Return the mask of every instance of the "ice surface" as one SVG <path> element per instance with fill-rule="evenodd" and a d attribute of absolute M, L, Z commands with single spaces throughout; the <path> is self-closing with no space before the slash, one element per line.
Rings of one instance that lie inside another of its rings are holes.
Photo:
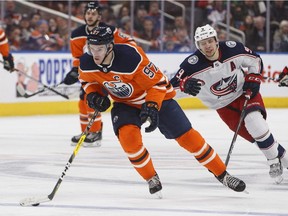
<path fill-rule="evenodd" d="M 51 193 L 68 160 L 74 149 L 70 144 L 71 137 L 79 133 L 78 115 L 65 115 L 18 117 L 0 117 L 0 216 L 94 216 L 98 215 L 105 216 L 164 216 L 181 215 L 185 216 L 230 215 L 280 216 L 288 215 L 287 197 L 288 193 L 288 182 L 287 169 L 284 170 L 284 179 L 281 185 L 276 185 L 270 178 L 268 174 L 269 169 L 265 158 L 255 145 L 249 143 L 238 136 L 228 167 L 228 172 L 246 181 L 248 194 L 231 191 L 220 184 L 211 173 L 198 164 L 196 160 L 173 140 L 166 140 L 158 130 L 149 134 L 143 134 L 144 143 L 150 153 L 163 185 L 163 199 L 158 199 L 149 194 L 147 183 L 137 174 L 130 164 L 113 133 L 112 126 L 109 113 L 103 113 L 104 126 L 102 147 L 96 148 L 81 148 L 74 160 L 53 200 L 36 207 L 21 207 L 18 202 L 24 198 L 36 196 L 44 197 Z M 226 157 L 233 135 L 220 119 L 214 110 L 185 110 L 195 128 L 205 137 L 207 142 L 218 152 L 224 162 Z M 268 109 L 268 121 L 270 128 L 274 135 L 283 146 L 288 148 L 287 127 L 288 109 Z"/>

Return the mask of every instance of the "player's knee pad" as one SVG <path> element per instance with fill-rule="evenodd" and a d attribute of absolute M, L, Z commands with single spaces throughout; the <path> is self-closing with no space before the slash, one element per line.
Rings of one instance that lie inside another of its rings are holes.
<path fill-rule="evenodd" d="M 190 152 L 193 153 L 200 151 L 204 144 L 205 144 L 205 140 L 204 139 L 199 132 L 191 128 L 191 129 L 176 139 L 180 146 L 184 148 Z"/>
<path fill-rule="evenodd" d="M 125 125 L 119 128 L 119 133 L 118 137 L 121 145 L 124 151 L 128 154 L 133 154 L 139 151 L 142 147 L 143 146 L 141 132 L 139 127 L 135 125 L 129 124 L 130 125 Z"/>

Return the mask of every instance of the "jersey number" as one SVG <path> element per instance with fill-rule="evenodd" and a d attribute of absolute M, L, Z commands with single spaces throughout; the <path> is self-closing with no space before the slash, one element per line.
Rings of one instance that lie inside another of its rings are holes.
<path fill-rule="evenodd" d="M 146 75 L 150 78 L 152 79 L 155 75 L 155 72 L 159 71 L 158 70 L 158 68 L 151 62 L 145 67 L 144 67 L 143 71 L 145 75 Z"/>

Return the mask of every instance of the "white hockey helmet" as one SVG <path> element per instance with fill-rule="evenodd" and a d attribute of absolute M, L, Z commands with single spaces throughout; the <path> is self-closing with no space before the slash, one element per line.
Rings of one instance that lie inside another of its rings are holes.
<path fill-rule="evenodd" d="M 217 32 L 216 31 L 213 27 L 208 24 L 207 24 L 204 26 L 198 27 L 195 32 L 194 38 L 195 42 L 196 48 L 199 49 L 198 42 L 211 37 L 215 37 L 216 41 L 218 42 Z"/>

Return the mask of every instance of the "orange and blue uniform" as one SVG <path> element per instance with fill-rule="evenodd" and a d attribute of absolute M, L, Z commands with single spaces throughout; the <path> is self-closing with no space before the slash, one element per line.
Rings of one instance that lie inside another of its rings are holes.
<path fill-rule="evenodd" d="M 86 25 L 81 25 L 73 31 L 71 35 L 70 42 L 71 51 L 73 59 L 72 61 L 73 67 L 79 67 L 79 59 L 87 50 L 87 37 L 89 34 L 88 26 Z M 89 117 L 94 111 L 87 104 L 85 92 L 81 89 L 80 98 L 78 105 L 79 107 L 81 128 L 82 132 L 84 131 L 89 121 Z M 135 43 L 133 39 L 122 34 L 120 32 L 118 29 L 112 26 L 109 26 L 113 31 L 114 35 L 114 42 L 117 43 Z M 90 129 L 90 132 L 96 132 L 100 130 L 101 128 L 101 114 L 99 114 Z M 104 23 L 100 21 L 99 26 L 108 26 Z"/>
<path fill-rule="evenodd" d="M 156 172 L 153 165 L 149 152 L 143 144 L 141 133 L 141 120 L 139 116 L 141 110 L 141 106 L 146 102 L 152 102 L 157 104 L 159 108 L 159 123 L 158 127 L 161 133 L 168 139 L 174 139 L 184 148 L 193 154 L 196 159 L 216 176 L 223 174 L 227 168 L 216 152 L 192 126 L 185 114 L 178 104 L 173 98 L 175 95 L 175 91 L 165 75 L 161 71 L 158 67 L 153 64 L 147 57 L 143 50 L 139 47 L 128 43 L 115 44 L 113 48 L 113 57 L 109 65 L 96 65 L 91 54 L 87 53 L 80 57 L 79 78 L 83 88 L 87 95 L 94 92 L 103 95 L 103 88 L 113 100 L 113 107 L 111 111 L 111 115 L 114 131 L 117 136 L 122 147 L 134 168 L 143 178 L 147 180 L 154 176 Z"/>

